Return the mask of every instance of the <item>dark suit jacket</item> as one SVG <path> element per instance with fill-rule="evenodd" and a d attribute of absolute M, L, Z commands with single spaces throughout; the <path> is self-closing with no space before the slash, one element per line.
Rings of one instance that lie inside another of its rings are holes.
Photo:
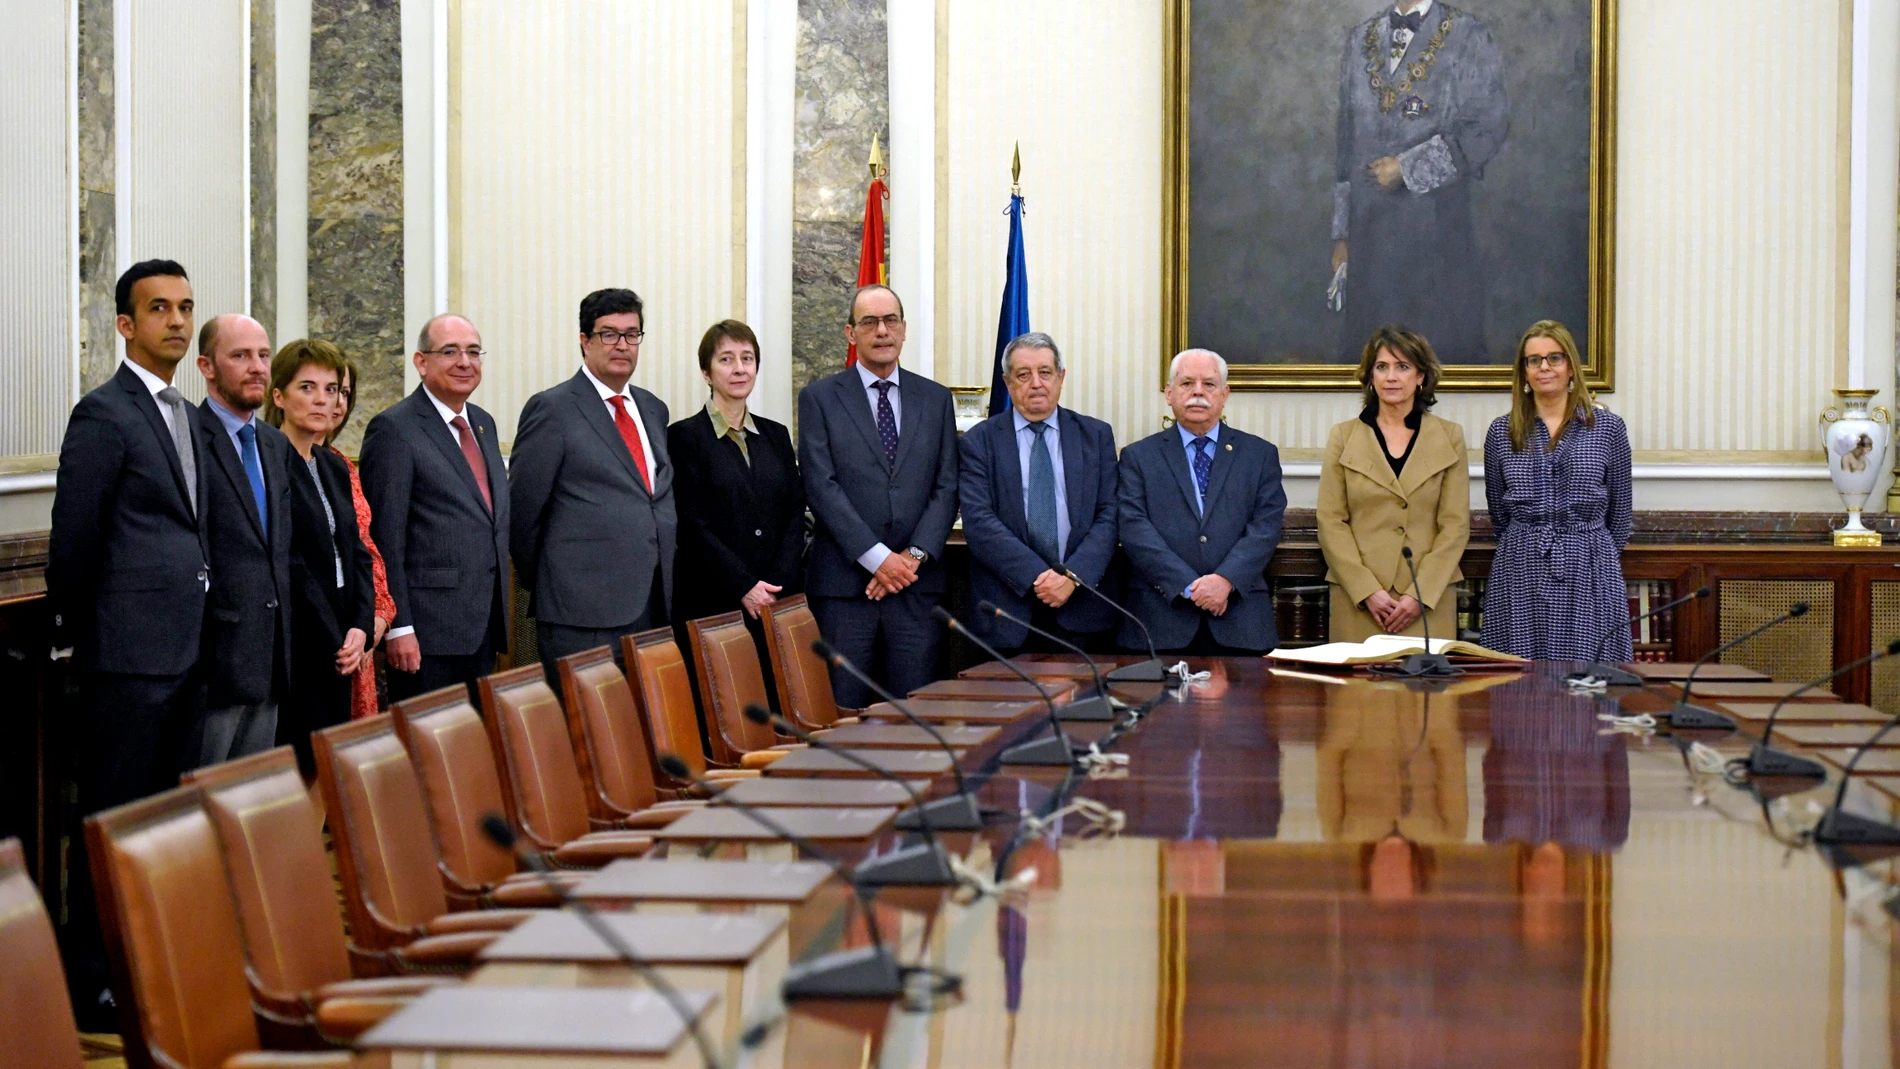
<path fill-rule="evenodd" d="M 494 507 L 491 514 L 453 434 L 420 386 L 410 396 L 373 418 L 365 431 L 359 465 L 366 498 L 372 510 L 372 536 L 384 558 L 388 588 L 397 608 L 392 628 L 415 626 L 422 654 L 432 656 L 474 655 L 492 626 L 506 644 L 511 594 L 507 566 L 510 493 L 493 417 L 470 403 L 464 410 L 484 454 Z"/>
<path fill-rule="evenodd" d="M 930 556 L 912 589 L 924 594 L 941 594 L 947 586 L 941 556 L 957 511 L 957 446 L 952 397 L 948 388 L 911 371 L 899 373 L 902 415 L 895 465 L 886 459 L 866 390 L 854 367 L 807 385 L 799 397 L 799 460 L 809 506 L 818 524 L 807 569 L 807 592 L 815 596 L 861 597 L 871 576 L 856 560 L 880 541 L 896 553 L 914 545 Z"/>
<path fill-rule="evenodd" d="M 280 700 L 289 681 L 288 644 L 291 636 L 290 573 L 291 530 L 289 464 L 293 451 L 285 435 L 255 416 L 259 457 L 265 480 L 268 527 L 261 525 L 251 487 L 235 445 L 208 400 L 199 405 L 198 454 L 209 458 L 204 509 L 212 574 L 208 615 L 204 625 L 203 649 L 207 659 L 207 707 L 215 709 Z"/>
<path fill-rule="evenodd" d="M 62 444 L 53 508 L 47 580 L 57 647 L 73 646 L 78 667 L 104 672 L 161 676 L 183 674 L 198 662 L 209 575 L 207 532 L 193 511 L 169 430 L 152 395 L 131 368 L 122 365 L 111 379 L 82 398 L 72 412 Z M 204 511 L 209 464 L 200 450 L 196 463 L 200 517 Z M 195 443 L 200 414 L 185 406 Z"/>
<path fill-rule="evenodd" d="M 1012 407 L 966 431 L 960 441 L 960 499 L 964 531 L 971 558 L 971 601 L 988 601 L 1025 620 L 1039 603 L 1031 589 L 1037 576 L 1056 562 L 1045 562 L 1029 545 L 1020 459 Z M 1104 422 L 1061 407 L 1056 416 L 1070 529 L 1062 563 L 1093 585 L 1100 585 L 1114 556 L 1117 542 L 1116 452 L 1112 428 Z M 1101 599 L 1079 589 L 1056 614 L 1058 623 L 1073 632 L 1105 631 L 1118 617 Z M 1020 646 L 1028 635 L 1023 627 L 978 612 L 971 625 L 995 645 Z"/>
<path fill-rule="evenodd" d="M 730 438 L 714 438 L 711 418 L 704 408 L 667 430 L 668 451 L 679 473 L 675 483 L 680 521 L 679 570 L 686 578 L 679 591 L 680 617 L 690 619 L 736 610 L 744 594 L 760 580 L 782 587 L 779 598 L 802 592 L 806 543 L 805 496 L 792 443 L 785 425 L 753 414 L 758 433 L 748 436 L 749 463 Z"/>
<path fill-rule="evenodd" d="M 570 380 L 532 396 L 522 410 L 509 462 L 513 516 L 510 542 L 519 581 L 532 592 L 529 613 L 539 622 L 578 628 L 610 629 L 634 622 L 647 608 L 656 566 L 661 572 L 663 597 L 670 601 L 678 522 L 673 495 L 674 473 L 666 445 L 667 407 L 652 394 L 635 386 L 632 391 L 651 448 L 652 492 L 640 479 L 630 453 L 597 389 L 579 370 Z"/>
<path fill-rule="evenodd" d="M 313 453 L 335 521 L 334 535 L 317 487 L 304 460 L 293 452 L 287 463 L 290 472 L 292 529 L 291 580 L 295 590 L 297 625 L 295 640 L 313 663 L 330 661 L 352 627 L 363 631 L 366 639 L 373 636 L 375 597 L 372 561 L 360 538 L 355 516 L 349 471 L 341 456 L 328 448 L 315 447 Z M 340 589 L 336 584 L 336 564 L 340 556 L 344 581 Z"/>
<path fill-rule="evenodd" d="M 1150 626 L 1157 649 L 1179 648 L 1190 643 L 1205 613 L 1183 595 L 1184 589 L 1204 574 L 1219 574 L 1235 587 L 1224 616 L 1209 617 L 1213 639 L 1228 647 L 1264 651 L 1279 645 L 1270 589 L 1265 572 L 1280 537 L 1286 501 L 1277 448 L 1267 440 L 1222 425 L 1208 480 L 1206 516 L 1197 515 L 1192 478 L 1178 430 L 1170 428 L 1125 447 L 1120 464 L 1120 537 L 1132 568 L 1127 594 L 1127 607 Z M 1133 649 L 1142 646 L 1140 631 L 1124 623 L 1119 641 Z"/>

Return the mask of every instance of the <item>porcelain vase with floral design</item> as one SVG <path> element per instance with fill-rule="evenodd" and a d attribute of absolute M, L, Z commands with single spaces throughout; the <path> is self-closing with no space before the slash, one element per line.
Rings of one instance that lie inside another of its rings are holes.
<path fill-rule="evenodd" d="M 1860 518 L 1863 506 L 1886 467 L 1886 453 L 1892 437 L 1890 413 L 1883 407 L 1869 405 L 1877 391 L 1871 389 L 1836 389 L 1838 403 L 1823 411 L 1820 417 L 1824 449 L 1830 476 L 1848 511 L 1848 523 L 1834 533 L 1835 545 L 1880 545 L 1880 534 L 1863 526 Z"/>

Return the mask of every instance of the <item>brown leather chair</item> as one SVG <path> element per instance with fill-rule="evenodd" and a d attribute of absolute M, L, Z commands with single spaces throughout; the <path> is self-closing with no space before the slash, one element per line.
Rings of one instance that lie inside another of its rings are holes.
<path fill-rule="evenodd" d="M 747 720 L 743 711 L 748 704 L 767 705 L 765 685 L 755 643 L 741 610 L 724 614 L 690 621 L 687 626 L 700 695 L 703 703 L 712 763 L 726 767 L 763 768 L 784 754 L 784 747 L 773 728 Z"/>
<path fill-rule="evenodd" d="M 445 876 L 416 773 L 388 715 L 353 721 L 314 733 L 312 743 L 349 924 L 349 953 L 357 975 L 385 975 L 414 969 L 452 966 L 531 914 L 528 910 L 488 910 L 451 914 Z M 467 893 L 465 905 L 551 903 L 558 899 L 536 881 L 523 883 L 525 895 L 510 897 L 499 887 L 476 887 Z M 459 953 L 434 942 L 417 945 L 430 936 L 460 936 Z"/>
<path fill-rule="evenodd" d="M 836 703 L 826 662 L 812 648 L 812 642 L 822 636 L 803 593 L 769 603 L 760 610 L 781 711 L 792 722 L 809 732 L 857 722 L 856 716 L 844 717 Z"/>
<path fill-rule="evenodd" d="M 393 705 L 390 711 L 420 781 L 445 870 L 465 887 L 495 885 L 516 871 L 516 857 L 493 844 L 482 830 L 482 820 L 490 814 L 506 813 L 518 834 L 525 834 L 503 787 L 497 755 L 482 717 L 469 702 L 465 689 L 453 686 Z M 556 868 L 597 868 L 617 858 L 643 856 L 653 847 L 652 837 L 621 831 L 591 833 L 542 851 Z M 575 815 L 585 827 L 584 801 L 575 798 L 580 807 Z M 514 683 L 525 669 L 502 674 Z M 549 703 L 555 702 L 542 679 L 540 688 Z M 562 724 L 560 746 L 570 746 Z"/>
<path fill-rule="evenodd" d="M 55 936 L 40 893 L 27 872 L 19 839 L 0 840 L 0 963 L 0 1031 L 13 1064 L 49 1069 L 82 1069 L 83 1058 Z"/>
<path fill-rule="evenodd" d="M 682 758 L 696 778 L 720 780 L 757 776 L 757 770 L 709 769 L 693 694 L 690 670 L 670 628 L 658 628 L 622 638 L 626 670 L 647 732 L 657 785 L 679 792 L 691 789 L 688 783 L 674 779 L 657 766 L 657 756 L 670 753 Z"/>
<path fill-rule="evenodd" d="M 186 773 L 185 783 L 199 787 L 226 865 L 248 962 L 247 976 L 260 1031 L 273 1047 L 315 1046 L 351 1039 L 445 977 L 352 978 L 351 961 L 321 834 L 322 820 L 303 781 L 292 748 L 282 748 Z M 391 953 L 401 962 L 453 962 L 465 966 L 472 961 L 467 939 L 450 936 L 421 939 Z"/>
<path fill-rule="evenodd" d="M 126 1061 L 132 1069 L 234 1069 L 283 1065 L 345 1067 L 358 1064 L 350 1053 L 255 1054 L 260 1041 L 247 984 L 238 913 L 212 827 L 197 787 L 181 787 L 86 818 L 85 835 L 98 901 L 100 923 L 118 997 Z"/>
<path fill-rule="evenodd" d="M 602 646 L 556 660 L 577 774 L 584 786 L 590 823 L 595 828 L 642 826 L 641 819 L 669 821 L 681 811 L 698 807 L 698 802 L 662 800 L 655 785 L 652 753 L 630 685 L 613 658 L 610 646 Z"/>

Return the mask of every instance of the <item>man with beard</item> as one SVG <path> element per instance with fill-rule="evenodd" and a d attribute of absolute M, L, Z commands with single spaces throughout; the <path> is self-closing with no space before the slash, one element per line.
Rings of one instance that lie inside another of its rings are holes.
<path fill-rule="evenodd" d="M 1279 645 L 1266 569 L 1279 540 L 1286 502 L 1277 448 L 1269 442 L 1220 423 L 1229 392 L 1226 361 L 1207 349 L 1188 349 L 1172 359 L 1166 394 L 1176 425 L 1125 447 L 1119 467 L 1119 537 L 1132 566 L 1127 606 L 1149 626 L 1157 649 L 1202 655 L 1261 653 Z M 1125 648 L 1144 649 L 1139 631 L 1125 623 L 1119 639 Z"/>

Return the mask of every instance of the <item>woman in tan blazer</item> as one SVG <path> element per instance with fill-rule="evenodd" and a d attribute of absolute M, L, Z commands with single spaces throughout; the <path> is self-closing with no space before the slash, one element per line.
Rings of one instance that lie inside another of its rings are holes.
<path fill-rule="evenodd" d="M 1421 611 L 1428 611 L 1432 638 L 1456 638 L 1456 583 L 1462 579 L 1459 563 L 1469 537 L 1469 483 L 1467 449 L 1460 426 L 1429 414 L 1441 369 L 1427 340 L 1400 327 L 1383 327 L 1367 342 L 1358 371 L 1366 406 L 1359 417 L 1333 426 L 1325 448 L 1318 497 L 1318 533 L 1331 587 L 1329 636 L 1332 641 L 1359 641 L 1378 633 L 1421 634 Z M 1411 547 L 1422 606 L 1401 550 Z"/>

